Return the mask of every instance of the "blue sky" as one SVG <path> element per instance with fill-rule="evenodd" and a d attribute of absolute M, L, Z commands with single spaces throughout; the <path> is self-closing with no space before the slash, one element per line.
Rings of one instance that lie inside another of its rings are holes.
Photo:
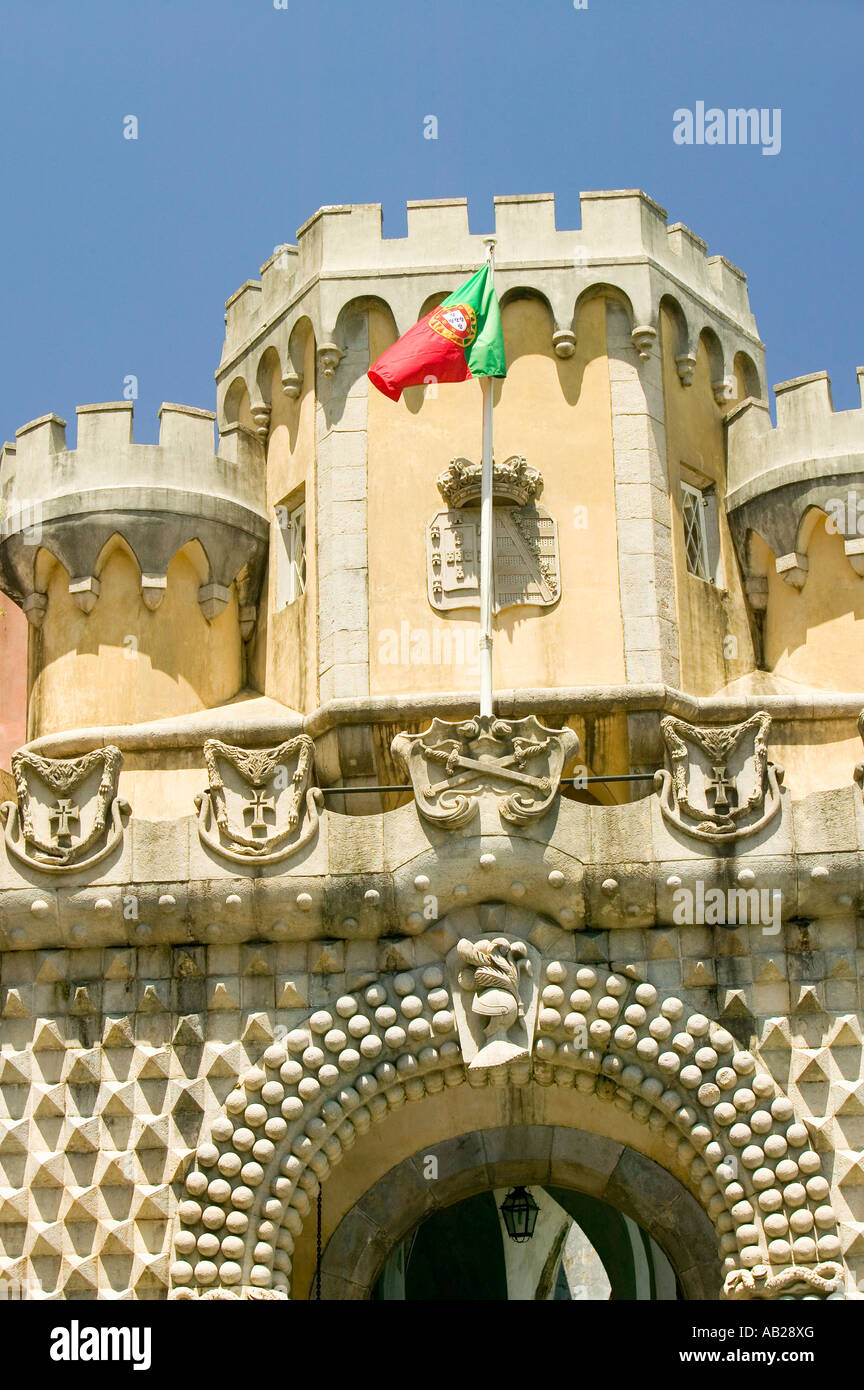
<path fill-rule="evenodd" d="M 213 408 L 225 300 L 321 203 L 382 202 L 386 235 L 403 232 L 405 199 L 467 195 L 472 231 L 491 228 L 493 195 L 555 191 L 559 226 L 579 226 L 579 190 L 639 186 L 746 272 L 772 382 L 821 369 L 830 371 L 838 409 L 858 404 L 854 367 L 864 361 L 860 67 L 864 43 L 863 0 L 591 0 L 579 11 L 570 0 L 290 0 L 285 11 L 258 0 L 6 0 L 0 37 L 3 189 L 0 438 L 51 409 L 73 422 L 75 404 L 122 398 L 124 377 L 137 376 L 136 439 L 155 440 L 159 403 L 168 400 Z M 782 108 L 782 150 L 773 158 L 752 147 L 678 146 L 673 141 L 673 112 L 702 100 L 709 106 Z M 123 118 L 133 113 L 140 123 L 137 141 L 123 139 Z M 423 140 L 423 118 L 438 116 L 438 141 Z"/>

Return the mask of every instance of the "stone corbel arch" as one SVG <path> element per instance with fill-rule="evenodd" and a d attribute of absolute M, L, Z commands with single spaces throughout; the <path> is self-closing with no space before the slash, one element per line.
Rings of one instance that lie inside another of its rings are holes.
<path fill-rule="evenodd" d="M 543 957 L 535 984 L 540 996 L 532 1055 L 489 1070 L 466 1068 L 444 962 L 386 975 L 316 1011 L 269 1049 L 228 1097 L 185 1179 L 185 1199 L 180 1202 L 171 1271 L 172 1298 L 288 1296 L 294 1246 L 321 1184 L 359 1137 L 402 1105 L 467 1083 L 478 1088 L 548 1086 L 573 1093 L 572 1125 L 579 1127 L 579 1095 L 610 1103 L 633 1121 L 633 1135 L 644 1125 L 662 1143 L 663 1165 L 694 1196 L 715 1228 L 726 1297 L 826 1296 L 839 1290 L 842 1276 L 835 1212 L 828 1204 L 829 1187 L 806 1128 L 770 1074 L 722 1026 L 646 981 L 636 964 L 619 969 Z M 458 933 L 482 940 L 481 913 L 469 908 L 459 913 Z M 545 923 L 524 910 L 506 921 L 516 939 Z M 447 935 L 447 918 L 436 924 L 436 933 Z"/>

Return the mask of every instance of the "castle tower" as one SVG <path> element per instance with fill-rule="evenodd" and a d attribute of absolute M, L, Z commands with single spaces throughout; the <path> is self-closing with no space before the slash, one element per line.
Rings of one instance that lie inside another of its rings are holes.
<path fill-rule="evenodd" d="M 467 277 L 484 256 L 462 199 L 409 203 L 405 236 L 384 239 L 379 206 L 323 207 L 228 300 L 214 412 L 164 404 L 158 445 L 134 444 L 128 403 L 79 407 L 76 448 L 54 414 L 26 424 L 2 453 L 0 581 L 28 618 L 28 743 L 12 757 L 14 794 L 0 810 L 0 1272 L 49 1297 L 241 1298 L 410 1296 L 404 1256 L 419 1224 L 456 1204 L 518 1184 L 538 1189 L 543 1229 L 559 1231 L 570 1206 L 612 1242 L 638 1240 L 641 1297 L 856 1297 L 864 1259 L 860 885 L 864 855 L 859 730 L 864 671 L 859 672 L 861 411 L 834 412 L 824 373 L 777 386 L 777 426 L 771 426 L 764 360 L 742 273 L 639 191 L 582 194 L 580 229 L 558 229 L 551 196 L 495 199 L 496 276 L 509 369 L 496 391 L 496 719 L 477 720 L 477 535 L 480 386 L 425 383 L 394 404 L 368 388 L 368 364 Z"/>

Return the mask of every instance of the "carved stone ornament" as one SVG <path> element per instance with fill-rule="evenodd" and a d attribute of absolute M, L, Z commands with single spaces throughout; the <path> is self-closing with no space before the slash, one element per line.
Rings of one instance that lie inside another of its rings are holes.
<path fill-rule="evenodd" d="M 525 825 L 545 815 L 558 792 L 563 768 L 579 751 L 579 741 L 572 729 L 547 729 L 533 716 L 514 721 L 479 717 L 459 723 L 437 719 L 421 734 L 400 733 L 392 742 L 392 751 L 411 778 L 420 815 L 443 828 L 461 828 L 475 815 L 481 795 L 490 794 L 498 800 L 500 816 L 512 825 Z"/>
<path fill-rule="evenodd" d="M 493 467 L 493 493 L 495 500 L 493 606 L 496 612 L 515 606 L 549 607 L 561 596 L 557 526 L 549 512 L 535 501 L 542 488 L 542 475 L 521 456 L 514 456 Z M 440 611 L 479 606 L 479 575 L 481 464 L 457 457 L 438 479 L 438 488 L 449 508 L 435 514 L 427 526 L 427 576 L 429 604 Z"/>
<path fill-rule="evenodd" d="M 196 798 L 199 834 L 203 843 L 223 857 L 235 862 L 262 864 L 277 862 L 298 851 L 316 834 L 323 797 L 320 790 L 311 786 L 315 746 L 308 736 L 302 734 L 271 749 L 243 749 L 211 738 L 203 746 L 210 787 Z"/>
<path fill-rule="evenodd" d="M 28 867 L 51 873 L 85 870 L 105 858 L 121 840 L 124 832 L 123 816 L 131 812 L 127 802 L 115 794 L 123 755 L 116 746 L 107 746 L 71 760 L 45 758 L 21 749 L 12 755 L 11 766 L 17 793 L 17 802 L 5 802 L 0 809 L 0 815 L 5 823 L 5 841 L 8 852 Z"/>
<path fill-rule="evenodd" d="M 669 715 L 661 720 L 661 729 L 673 771 L 658 769 L 654 784 L 660 798 L 661 811 L 667 822 L 694 838 L 716 842 L 733 841 L 751 836 L 772 820 L 780 810 L 783 769 L 767 759 L 767 740 L 772 718 L 761 710 L 739 725 L 716 728 L 695 727 Z"/>
<path fill-rule="evenodd" d="M 470 1070 L 489 1069 L 531 1057 L 539 999 L 538 976 L 539 954 L 524 941 L 498 936 L 473 942 L 464 937 L 448 955 L 448 967 L 462 1052 Z"/>
<path fill-rule="evenodd" d="M 836 1263 L 828 1261 L 811 1266 L 789 1266 L 773 1274 L 767 1265 L 756 1265 L 752 1269 L 741 1268 L 730 1271 L 724 1282 L 723 1294 L 727 1300 L 747 1300 L 770 1299 L 781 1297 L 828 1296 L 839 1293 L 842 1283 L 842 1267 Z"/>

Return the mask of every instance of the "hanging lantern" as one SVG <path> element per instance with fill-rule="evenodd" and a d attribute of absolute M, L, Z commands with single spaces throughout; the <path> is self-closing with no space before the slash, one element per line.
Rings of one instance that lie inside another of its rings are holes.
<path fill-rule="evenodd" d="M 500 1210 L 504 1220 L 508 1236 L 517 1243 L 524 1243 L 533 1237 L 539 1209 L 530 1192 L 524 1186 L 516 1186 L 510 1190 L 501 1205 Z"/>

